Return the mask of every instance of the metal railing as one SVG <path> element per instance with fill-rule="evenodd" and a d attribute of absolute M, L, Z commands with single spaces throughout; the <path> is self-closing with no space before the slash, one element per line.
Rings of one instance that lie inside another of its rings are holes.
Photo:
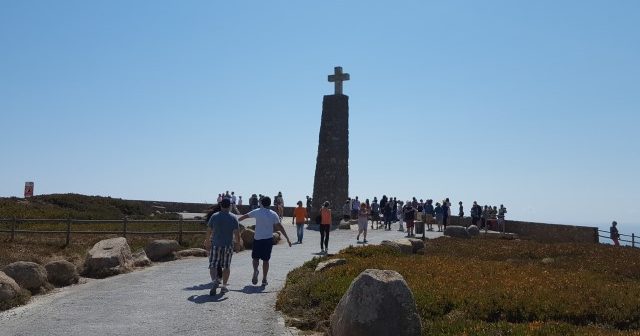
<path fill-rule="evenodd" d="M 630 240 L 619 238 L 618 241 L 621 242 L 629 243 L 631 247 L 635 247 L 636 239 L 637 236 L 633 233 L 631 235 L 625 234 L 619 234 L 620 237 L 630 237 L 631 240 Z M 609 231 L 603 230 L 598 229 L 598 235 L 600 238 L 604 238 L 610 240 L 611 240 Z M 602 235 L 599 233 L 605 233 L 608 235 Z"/>
<path fill-rule="evenodd" d="M 204 234 L 207 230 L 183 230 L 184 224 L 204 224 L 204 220 L 131 220 L 126 217 L 122 219 L 112 220 L 94 220 L 72 219 L 20 219 L 16 218 L 6 219 L 0 219 L 0 224 L 9 224 L 9 229 L 3 229 L 0 226 L 0 233 L 10 233 L 10 241 L 14 241 L 17 235 L 33 235 L 37 234 L 48 235 L 57 235 L 64 234 L 66 245 L 69 245 L 71 241 L 71 235 L 102 235 L 117 234 L 125 237 L 128 235 L 161 235 L 178 234 L 178 242 L 182 243 L 183 235 L 188 234 Z M 134 231 L 130 230 L 129 225 L 138 223 L 145 224 L 164 224 L 170 226 L 175 226 L 177 230 Z M 24 229 L 25 224 L 56 224 L 64 227 L 64 230 L 42 230 L 30 228 Z M 91 224 L 110 224 L 120 228 L 117 230 L 91 230 Z M 89 229 L 79 230 L 72 230 L 72 226 L 80 225 L 88 225 Z"/>

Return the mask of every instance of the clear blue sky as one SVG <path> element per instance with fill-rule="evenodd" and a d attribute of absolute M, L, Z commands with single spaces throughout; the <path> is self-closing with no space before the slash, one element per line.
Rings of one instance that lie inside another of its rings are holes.
<path fill-rule="evenodd" d="M 334 90 L 326 77 L 339 64 L 352 76 L 344 90 L 350 97 L 350 194 L 365 197 L 388 195 L 440 199 L 488 204 L 506 204 L 511 218 L 571 224 L 606 224 L 615 218 L 620 224 L 639 223 L 640 119 L 640 1 L 634 1 L 195 1 L 4 1 L 0 1 L 0 151 L 0 196 L 21 196 L 25 181 L 35 181 L 36 193 L 77 193 L 136 199 L 211 202 L 219 191 L 232 190 L 241 195 L 282 191 L 288 204 L 312 193 L 322 98 Z"/>

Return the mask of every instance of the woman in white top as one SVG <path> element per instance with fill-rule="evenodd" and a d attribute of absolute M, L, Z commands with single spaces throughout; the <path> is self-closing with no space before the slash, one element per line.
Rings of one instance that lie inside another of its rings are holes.
<path fill-rule="evenodd" d="M 367 228 L 368 224 L 369 210 L 365 203 L 362 203 L 359 210 L 358 215 L 358 231 L 357 240 L 359 243 L 360 239 L 360 234 L 364 233 L 363 238 L 363 243 L 367 243 Z"/>

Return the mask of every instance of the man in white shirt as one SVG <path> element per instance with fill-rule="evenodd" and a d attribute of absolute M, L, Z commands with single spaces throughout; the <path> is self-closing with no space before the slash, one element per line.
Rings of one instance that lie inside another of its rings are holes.
<path fill-rule="evenodd" d="M 273 243 L 273 235 L 274 231 L 280 231 L 282 235 L 286 238 L 290 248 L 292 245 L 286 232 L 280 222 L 280 218 L 277 213 L 269 209 L 271 205 L 271 199 L 266 196 L 260 200 L 262 207 L 254 210 L 238 218 L 238 221 L 242 221 L 247 218 L 255 218 L 256 222 L 254 239 L 252 251 L 253 267 L 254 271 L 252 279 L 252 283 L 256 285 L 258 281 L 259 270 L 258 272 L 259 261 L 263 260 L 263 275 L 262 286 L 268 285 L 267 276 L 269 268 L 269 262 L 271 255 Z"/>

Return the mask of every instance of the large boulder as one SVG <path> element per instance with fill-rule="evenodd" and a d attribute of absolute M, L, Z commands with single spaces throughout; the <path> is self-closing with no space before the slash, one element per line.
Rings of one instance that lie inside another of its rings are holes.
<path fill-rule="evenodd" d="M 90 251 L 88 251 L 85 261 L 83 274 L 88 277 L 98 278 L 102 278 L 123 273 L 128 271 L 132 265 L 132 254 L 129 245 L 124 237 L 119 237 L 100 241 L 94 245 Z"/>
<path fill-rule="evenodd" d="M 448 225 L 444 231 L 444 235 L 447 236 L 458 238 L 470 238 L 470 236 L 465 227 L 461 226 L 456 226 Z"/>
<path fill-rule="evenodd" d="M 190 249 L 180 250 L 182 251 L 177 251 L 176 254 L 179 258 L 190 257 L 207 257 L 208 255 L 207 251 L 203 249 L 199 248 L 188 248 Z"/>
<path fill-rule="evenodd" d="M 358 336 L 381 335 L 416 336 L 421 335 L 421 322 L 413 296 L 404 279 L 399 273 L 389 270 L 366 269 L 354 280 L 340 301 L 331 316 L 329 334 L 335 336 Z"/>
<path fill-rule="evenodd" d="M 148 244 L 145 248 L 145 252 L 150 260 L 155 262 L 160 261 L 166 261 L 175 259 L 175 253 L 180 247 L 179 243 L 175 240 L 154 240 Z"/>
<path fill-rule="evenodd" d="M 480 232 L 479 228 L 475 225 L 470 225 L 467 229 L 468 234 L 473 237 L 473 236 L 477 236 L 481 233 Z"/>
<path fill-rule="evenodd" d="M 250 229 L 246 229 L 241 232 L 241 239 L 243 243 L 243 246 L 248 249 L 252 248 L 255 234 L 254 230 Z"/>
<path fill-rule="evenodd" d="M 347 263 L 346 259 L 345 259 L 339 258 L 341 259 L 332 259 L 322 262 L 319 263 L 316 267 L 315 272 L 319 272 L 332 267 L 342 265 Z"/>
<path fill-rule="evenodd" d="M 279 232 L 273 232 L 272 236 L 273 238 L 273 245 L 277 245 L 280 242 L 281 238 L 281 233 Z"/>
<path fill-rule="evenodd" d="M 409 238 L 407 239 L 411 242 L 413 249 L 413 253 L 418 253 L 416 252 L 423 248 L 425 247 L 425 243 L 422 239 L 414 238 Z"/>
<path fill-rule="evenodd" d="M 403 254 L 413 254 L 414 250 L 413 245 L 408 239 L 398 239 L 393 241 L 397 244 Z"/>
<path fill-rule="evenodd" d="M 12 299 L 19 295 L 21 289 L 17 282 L 6 274 L 0 270 L 0 302 L 7 301 Z"/>
<path fill-rule="evenodd" d="M 29 290 L 32 292 L 38 292 L 43 287 L 47 287 L 48 284 L 47 279 L 47 272 L 44 267 L 36 263 L 32 262 L 18 261 L 5 266 L 2 270 L 5 274 L 14 279 L 17 284 L 21 287 Z"/>
<path fill-rule="evenodd" d="M 47 272 L 48 280 L 53 285 L 60 287 L 67 286 L 78 283 L 79 279 L 79 275 L 77 270 L 74 264 L 66 260 L 59 260 L 50 262 L 44 266 Z"/>
<path fill-rule="evenodd" d="M 389 247 L 389 248 L 393 249 L 393 250 L 401 253 L 402 251 L 400 247 L 395 241 L 383 240 L 380 244 L 380 245 Z"/>
<path fill-rule="evenodd" d="M 149 266 L 151 265 L 151 261 L 147 256 L 145 251 L 144 250 L 140 250 L 132 255 L 132 263 L 134 267 L 144 267 Z"/>
<path fill-rule="evenodd" d="M 351 223 L 349 222 L 341 221 L 338 227 L 338 229 L 343 230 L 350 230 L 351 228 Z"/>

